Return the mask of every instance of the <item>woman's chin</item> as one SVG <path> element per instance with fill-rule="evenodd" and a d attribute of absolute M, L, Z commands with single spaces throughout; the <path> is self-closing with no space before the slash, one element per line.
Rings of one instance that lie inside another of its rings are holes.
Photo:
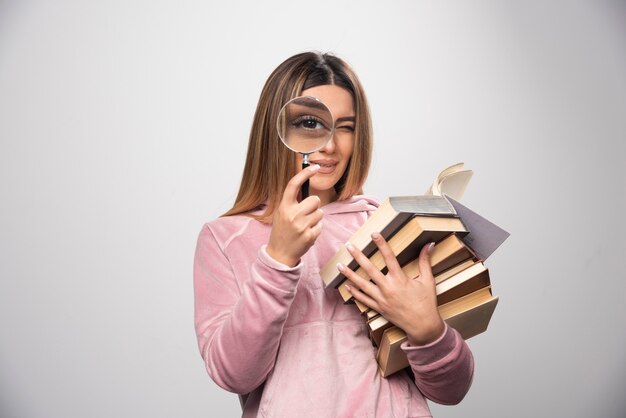
<path fill-rule="evenodd" d="M 316 185 L 310 184 L 310 195 L 315 195 L 319 196 L 323 204 L 329 203 L 330 202 L 336 200 L 336 192 L 334 188 L 334 184 L 330 185 Z"/>
<path fill-rule="evenodd" d="M 315 184 L 311 183 L 310 186 L 310 190 L 322 193 L 334 192 L 334 184 Z"/>

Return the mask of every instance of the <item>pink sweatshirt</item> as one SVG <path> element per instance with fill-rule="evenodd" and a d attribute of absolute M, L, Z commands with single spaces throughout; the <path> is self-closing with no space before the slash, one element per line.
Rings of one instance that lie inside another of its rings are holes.
<path fill-rule="evenodd" d="M 375 199 L 364 196 L 357 196 L 347 200 L 334 202 L 322 207 L 324 212 L 323 229 L 315 244 L 296 267 L 291 268 L 272 259 L 265 250 L 271 227 L 245 216 L 222 217 L 204 225 L 198 239 L 194 265 L 195 325 L 200 351 L 209 375 L 222 388 L 241 395 L 244 417 L 431 417 L 425 397 L 442 404 L 459 403 L 470 387 L 473 374 L 473 357 L 467 345 L 453 328 L 448 327 L 440 339 L 426 346 L 402 346 L 409 359 L 414 378 L 404 371 L 382 379 L 375 359 L 376 351 L 369 339 L 365 322 L 355 305 L 345 305 L 336 289 L 325 289 L 319 273 L 320 268 L 351 236 L 379 204 Z"/>

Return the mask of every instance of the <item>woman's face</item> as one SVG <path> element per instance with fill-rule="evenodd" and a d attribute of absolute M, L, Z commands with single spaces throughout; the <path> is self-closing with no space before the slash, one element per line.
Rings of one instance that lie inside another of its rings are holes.
<path fill-rule="evenodd" d="M 333 137 L 322 149 L 311 154 L 309 158 L 311 164 L 320 164 L 320 169 L 317 174 L 310 179 L 310 194 L 319 196 L 323 205 L 336 200 L 337 196 L 334 187 L 345 171 L 353 151 L 354 143 L 355 115 L 352 94 L 343 88 L 335 85 L 322 85 L 307 89 L 302 92 L 302 96 L 312 96 L 321 100 L 330 110 L 334 119 L 335 129 Z M 298 164 L 301 168 L 302 155 L 298 153 Z"/>

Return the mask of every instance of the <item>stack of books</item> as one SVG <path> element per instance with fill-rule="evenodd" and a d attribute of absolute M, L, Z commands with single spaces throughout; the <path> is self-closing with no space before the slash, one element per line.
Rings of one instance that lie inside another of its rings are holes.
<path fill-rule="evenodd" d="M 431 242 L 436 242 L 431 254 L 432 271 L 435 278 L 438 307 L 441 317 L 451 326 L 458 330 L 465 340 L 485 331 L 498 302 L 498 297 L 492 294 L 489 272 L 483 261 L 509 236 L 507 232 L 459 203 L 473 174 L 460 163 L 444 169 L 424 196 L 391 197 L 385 200 L 373 214 L 349 240 L 352 245 L 362 251 L 383 274 L 387 272 L 385 261 L 371 238 L 371 232 L 379 232 L 387 241 L 407 276 L 413 278 L 419 276 L 418 255 L 422 246 Z M 407 338 L 405 332 L 391 323 L 377 312 L 354 300 L 346 288 L 351 282 L 336 269 L 337 262 L 349 267 L 362 277 L 369 280 L 367 273 L 359 266 L 343 246 L 320 271 L 326 287 L 336 287 L 346 303 L 354 303 L 367 321 L 371 341 L 378 349 L 377 360 L 382 375 L 386 377 L 408 366 L 408 361 L 400 346 Z"/>

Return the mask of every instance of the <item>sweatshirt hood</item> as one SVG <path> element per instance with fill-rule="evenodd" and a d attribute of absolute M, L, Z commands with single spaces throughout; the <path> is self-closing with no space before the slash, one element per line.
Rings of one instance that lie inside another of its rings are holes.
<path fill-rule="evenodd" d="M 335 201 L 321 207 L 321 209 L 325 215 L 367 211 L 374 211 L 380 204 L 378 200 L 375 197 L 366 195 L 357 195 L 347 199 Z"/>
<path fill-rule="evenodd" d="M 366 195 L 356 195 L 352 197 L 344 200 L 338 200 L 325 205 L 320 208 L 324 213 L 325 215 L 369 211 L 374 211 L 380 204 L 379 200 L 372 196 Z M 256 209 L 250 212 L 255 215 L 259 215 L 263 213 L 267 207 L 267 202 L 264 202 Z"/>

